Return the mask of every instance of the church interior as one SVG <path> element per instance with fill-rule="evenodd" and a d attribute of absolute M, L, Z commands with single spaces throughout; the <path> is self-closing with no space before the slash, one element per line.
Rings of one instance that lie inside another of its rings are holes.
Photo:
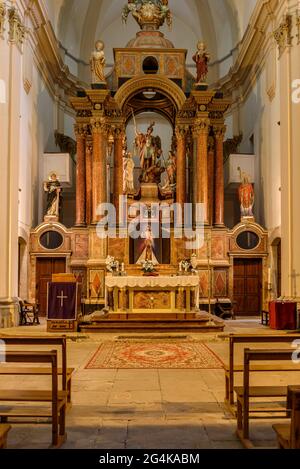
<path fill-rule="evenodd" d="M 300 249 L 298 205 L 300 198 L 300 135 L 297 130 L 300 119 L 300 2 L 293 0 L 0 0 L 0 126 L 1 132 L 0 247 L 0 449 L 231 449 L 300 449 Z"/>

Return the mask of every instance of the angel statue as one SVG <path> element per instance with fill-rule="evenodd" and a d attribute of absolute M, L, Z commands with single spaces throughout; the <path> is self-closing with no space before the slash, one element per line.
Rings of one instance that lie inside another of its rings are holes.
<path fill-rule="evenodd" d="M 207 50 L 205 43 L 201 41 L 199 41 L 197 45 L 197 51 L 195 55 L 193 57 L 194 62 L 196 63 L 197 69 L 197 84 L 205 83 L 207 78 L 208 72 L 208 64 L 210 60 L 210 54 L 208 54 L 206 48 Z"/>
<path fill-rule="evenodd" d="M 241 184 L 238 191 L 240 203 L 241 211 L 241 217 L 253 217 L 253 208 L 255 200 L 254 188 L 253 187 L 249 180 L 249 176 L 244 172 L 243 173 L 239 166 L 238 171 L 240 172 Z"/>
<path fill-rule="evenodd" d="M 49 177 L 48 181 L 44 182 L 44 190 L 47 194 L 47 200 L 46 217 L 55 217 L 58 219 L 59 215 L 61 198 L 61 194 L 62 190 L 61 185 L 56 174 L 52 173 Z"/>
<path fill-rule="evenodd" d="M 92 74 L 92 84 L 97 84 L 106 83 L 105 74 L 104 76 L 105 63 L 106 65 L 104 50 L 104 43 L 101 41 L 97 41 L 95 45 L 95 49 L 92 54 L 90 61 L 91 70 Z"/>

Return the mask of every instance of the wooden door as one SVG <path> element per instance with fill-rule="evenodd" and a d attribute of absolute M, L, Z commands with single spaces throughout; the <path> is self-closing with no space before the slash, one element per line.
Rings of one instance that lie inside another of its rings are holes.
<path fill-rule="evenodd" d="M 66 273 L 66 258 L 38 258 L 36 268 L 36 296 L 37 302 L 39 306 L 39 316 L 46 316 L 47 308 L 47 285 L 52 279 L 52 274 Z"/>
<path fill-rule="evenodd" d="M 259 315 L 261 311 L 262 267 L 262 259 L 236 259 L 234 262 L 234 301 L 236 304 L 235 308 L 236 314 L 246 316 Z"/>

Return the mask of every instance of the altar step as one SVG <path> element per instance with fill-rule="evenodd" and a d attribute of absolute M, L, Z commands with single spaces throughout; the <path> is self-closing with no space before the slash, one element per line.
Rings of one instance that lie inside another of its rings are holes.
<path fill-rule="evenodd" d="M 225 326 L 221 323 L 216 324 L 212 322 L 211 324 L 206 320 L 176 320 L 172 319 L 164 320 L 142 319 L 144 320 L 136 319 L 122 319 L 118 320 L 104 319 L 103 320 L 99 320 L 90 324 L 79 324 L 79 331 L 83 333 L 119 332 L 125 331 L 154 331 L 156 332 L 160 331 L 167 332 L 172 331 L 176 332 L 178 331 L 201 332 L 223 332 Z"/>

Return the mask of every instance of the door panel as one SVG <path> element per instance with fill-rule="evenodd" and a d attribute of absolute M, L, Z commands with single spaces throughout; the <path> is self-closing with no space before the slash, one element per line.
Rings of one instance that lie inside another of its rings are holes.
<path fill-rule="evenodd" d="M 256 315 L 260 314 L 261 308 L 261 299 L 262 277 L 262 263 L 261 259 L 236 259 L 234 263 L 234 300 L 236 304 L 235 310 L 237 314 L 244 315 Z"/>
<path fill-rule="evenodd" d="M 52 274 L 66 273 L 66 262 L 65 258 L 37 258 L 36 275 L 36 296 L 39 307 L 39 315 L 42 317 L 46 316 L 47 308 L 47 288 L 48 282 L 51 282 L 52 278 Z"/>

